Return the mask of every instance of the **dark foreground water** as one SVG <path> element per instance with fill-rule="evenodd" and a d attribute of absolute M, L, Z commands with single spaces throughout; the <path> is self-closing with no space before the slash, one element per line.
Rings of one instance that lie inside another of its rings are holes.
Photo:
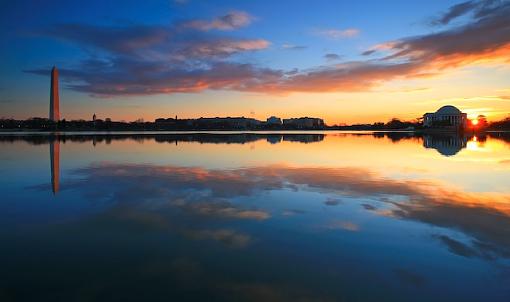
<path fill-rule="evenodd" d="M 68 135 L 52 136 L 3 134 L 0 138 L 0 301 L 458 301 L 510 301 L 510 134 L 478 136 L 420 136 L 409 133 L 328 133 L 300 134 L 162 134 Z"/>

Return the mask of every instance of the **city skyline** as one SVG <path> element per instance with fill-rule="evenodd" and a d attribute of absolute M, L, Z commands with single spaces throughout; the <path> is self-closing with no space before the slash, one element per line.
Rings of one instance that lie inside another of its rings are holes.
<path fill-rule="evenodd" d="M 23 1 L 5 4 L 1 13 L 3 42 L 1 53 L 7 63 L 0 70 L 0 109 L 2 117 L 26 118 L 47 116 L 49 75 L 52 65 L 60 69 L 61 119 L 89 119 L 95 112 L 99 117 L 117 120 L 153 119 L 178 115 L 183 118 L 226 116 L 242 116 L 264 120 L 272 115 L 284 118 L 307 116 L 322 117 L 327 124 L 385 122 L 394 117 L 411 120 L 447 104 L 455 105 L 471 118 L 483 113 L 491 120 L 504 119 L 510 112 L 510 71 L 508 58 L 510 54 L 510 3 L 506 1 L 434 1 L 418 4 L 401 1 L 362 3 L 318 1 L 306 9 L 296 4 L 291 12 L 285 9 L 292 2 L 266 3 L 241 3 L 233 1 L 218 1 L 210 3 L 191 1 L 152 1 L 141 6 L 135 2 L 111 3 L 107 5 L 94 1 L 82 8 L 77 2 L 56 1 L 48 4 L 28 3 L 41 14 L 35 16 L 24 14 L 28 4 Z"/>

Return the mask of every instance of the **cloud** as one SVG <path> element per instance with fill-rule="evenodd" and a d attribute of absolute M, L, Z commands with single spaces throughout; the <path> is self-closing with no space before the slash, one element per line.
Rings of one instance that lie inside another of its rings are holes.
<path fill-rule="evenodd" d="M 457 67 L 483 60 L 493 59 L 502 59 L 508 61 L 508 55 L 510 52 L 510 22 L 507 17 L 510 12 L 510 3 L 501 6 L 500 10 L 488 16 L 478 19 L 464 26 L 428 35 L 413 37 L 394 42 L 391 52 L 384 60 L 406 60 L 420 63 L 421 69 L 440 70 L 447 68 Z"/>
<path fill-rule="evenodd" d="M 346 221 L 334 221 L 330 223 L 326 226 L 326 227 L 333 230 L 340 229 L 348 231 L 355 232 L 359 231 L 360 227 L 356 224 L 352 222 Z"/>
<path fill-rule="evenodd" d="M 245 234 L 240 233 L 236 231 L 228 229 L 213 230 L 209 230 L 189 230 L 185 232 L 186 236 L 192 239 L 199 240 L 211 240 L 218 241 L 230 247 L 235 248 L 243 248 L 247 246 L 252 240 L 250 236 Z"/>
<path fill-rule="evenodd" d="M 449 9 L 431 22 L 432 25 L 447 25 L 453 20 L 469 13 L 473 13 L 476 18 L 481 18 L 490 14 L 497 10 L 502 1 L 494 0 L 472 0 L 453 5 Z"/>
<path fill-rule="evenodd" d="M 284 210 L 282 213 L 283 216 L 293 216 L 303 214 L 307 213 L 306 212 L 302 210 L 296 209 L 287 209 L 289 210 Z"/>
<path fill-rule="evenodd" d="M 166 65 L 190 60 L 205 59 L 217 57 L 226 57 L 238 53 L 246 51 L 260 50 L 269 47 L 269 42 L 262 39 L 235 39 L 224 37 L 196 34 L 181 30 L 179 26 L 171 26 L 167 27 L 154 25 L 132 25 L 120 27 L 113 27 L 79 24 L 61 24 L 39 32 L 40 34 L 47 35 L 77 44 L 83 47 L 99 50 L 114 55 L 113 61 L 128 57 L 132 60 L 136 59 L 140 63 L 156 62 Z M 101 68 L 108 67 L 115 67 L 102 64 Z M 92 60 L 88 60 L 84 63 L 89 65 Z"/>
<path fill-rule="evenodd" d="M 398 79 L 411 79 L 435 76 L 449 69 L 492 61 L 508 64 L 510 55 L 510 2 L 491 1 L 491 5 L 478 5 L 476 9 L 453 9 L 444 20 L 452 20 L 452 16 L 472 12 L 469 21 L 465 24 L 424 35 L 409 37 L 381 43 L 367 50 L 362 54 L 379 56 L 373 59 L 345 62 L 299 70 L 282 70 L 239 61 L 239 55 L 267 49 L 270 44 L 268 40 L 233 38 L 212 33 L 212 29 L 233 30 L 249 24 L 252 19 L 247 13 L 233 12 L 210 21 L 196 20 L 167 26 L 151 25 L 133 25 L 121 27 L 74 24 L 60 25 L 41 33 L 79 45 L 97 54 L 75 66 L 64 66 L 60 75 L 68 88 L 100 97 L 202 92 L 206 90 L 230 90 L 283 95 L 296 92 L 351 92 L 368 91 L 386 82 Z M 322 35 L 339 38 L 355 36 L 359 31 L 355 29 L 317 31 Z M 48 75 L 49 68 L 39 68 L 27 72 Z"/>
<path fill-rule="evenodd" d="M 438 24 L 443 25 L 447 24 L 454 19 L 467 13 L 472 10 L 478 5 L 477 1 L 466 1 L 468 2 L 463 2 L 452 6 L 449 8 L 447 12 L 443 13 L 440 17 L 433 21 L 433 24 Z"/>
<path fill-rule="evenodd" d="M 362 51 L 362 55 L 366 56 L 371 55 L 379 51 L 387 51 L 392 50 L 395 46 L 397 42 L 393 41 L 391 41 L 387 42 L 378 44 L 363 52 Z"/>
<path fill-rule="evenodd" d="M 324 67 L 300 72 L 291 76 L 283 78 L 278 82 L 268 83 L 264 83 L 264 89 L 258 89 L 262 87 L 253 87 L 251 90 L 270 92 L 323 92 L 346 91 L 354 92 L 357 91 L 366 91 L 379 84 L 396 78 L 424 76 L 417 63 L 413 62 L 394 63 L 388 62 L 373 62 L 356 61 L 337 64 L 331 67 Z"/>
<path fill-rule="evenodd" d="M 216 30 L 233 30 L 241 28 L 249 25 L 254 19 L 252 16 L 245 12 L 241 11 L 233 11 L 229 13 L 220 17 L 214 19 L 210 21 L 198 20 L 189 21 L 182 24 L 183 27 L 191 28 L 203 31 Z"/>
<path fill-rule="evenodd" d="M 331 61 L 340 60 L 341 58 L 341 56 L 337 54 L 333 53 L 327 53 L 329 54 L 325 54 L 324 57 L 327 61 Z"/>
<path fill-rule="evenodd" d="M 263 83 L 267 83 L 281 79 L 282 71 L 258 68 L 250 64 L 223 62 L 210 63 L 208 67 L 202 67 L 188 68 L 166 67 L 157 63 L 147 62 L 140 62 L 129 60 L 116 60 L 111 62 L 111 66 L 99 72 L 94 65 L 84 64 L 78 69 L 61 69 L 59 74 L 69 80 L 79 80 L 80 83 L 68 84 L 68 87 L 74 90 L 88 93 L 96 96 L 143 95 L 198 92 L 208 89 L 250 90 L 251 87 L 258 87 Z M 34 73 L 44 75 L 49 74 L 48 70 L 40 69 L 28 71 Z M 143 71 L 135 74 L 134 70 Z"/>
<path fill-rule="evenodd" d="M 446 246 L 447 246 L 448 250 L 453 253 L 460 256 L 470 258 L 476 256 L 477 254 L 476 250 L 475 250 L 468 246 L 463 243 L 453 239 L 448 236 L 444 235 L 439 235 L 435 237 L 440 241 L 440 242 Z"/>
<path fill-rule="evenodd" d="M 366 210 L 373 211 L 378 209 L 374 206 L 369 204 L 362 204 L 362 207 Z"/>
<path fill-rule="evenodd" d="M 353 28 L 350 28 L 346 29 L 320 29 L 313 32 L 317 35 L 325 37 L 332 39 L 339 39 L 350 38 L 358 36 L 360 34 L 360 30 L 358 29 Z"/>
<path fill-rule="evenodd" d="M 430 88 L 426 87 L 411 87 L 407 88 L 402 88 L 401 90 L 397 90 L 396 92 L 407 93 L 418 92 L 430 90 Z"/>
<path fill-rule="evenodd" d="M 68 88 L 98 96 L 166 94 L 181 92 L 195 92 L 207 89 L 220 89 L 243 90 L 260 82 L 273 81 L 275 77 L 281 78 L 283 72 L 264 68 L 259 68 L 250 64 L 234 62 L 228 59 L 238 54 L 261 50 L 269 47 L 270 43 L 266 40 L 233 38 L 198 32 L 196 27 L 188 24 L 178 24 L 170 26 L 146 25 L 132 25 L 120 27 L 77 24 L 63 24 L 41 31 L 40 34 L 77 44 L 96 54 L 89 59 L 84 60 L 75 67 L 60 67 L 60 73 Z M 216 28 L 233 29 L 248 22 L 247 14 L 236 12 L 224 16 L 212 22 Z M 35 74 L 49 75 L 49 68 L 41 68 L 26 71 Z"/>
<path fill-rule="evenodd" d="M 506 16 L 510 15 L 510 3 L 504 2 L 499 5 L 498 9 L 485 11 L 466 25 L 426 35 L 405 38 L 395 41 L 391 41 L 380 44 L 362 53 L 368 55 L 384 51 L 386 55 L 381 58 L 367 61 L 349 62 L 315 70 L 303 72 L 286 81 L 283 85 L 283 89 L 302 91 L 365 91 L 384 82 L 399 78 L 404 79 L 426 77 L 442 73 L 445 69 L 455 68 L 475 63 L 485 62 L 490 60 L 508 63 L 510 54 L 510 19 Z"/>
<path fill-rule="evenodd" d="M 128 188 L 128 192 L 116 192 L 121 194 L 117 197 L 123 199 L 123 202 L 116 202 L 103 212 L 88 219 L 81 221 L 80 224 L 91 225 L 96 228 L 106 223 L 110 226 L 112 223 L 117 224 L 126 224 L 134 230 L 140 230 L 143 232 L 147 230 L 167 232 L 176 234 L 192 240 L 205 240 L 216 241 L 230 248 L 244 248 L 250 243 L 252 239 L 250 235 L 228 228 L 201 228 L 194 226 L 190 226 L 187 222 L 194 222 L 194 216 L 187 217 L 188 221 L 177 220 L 173 216 L 173 208 L 168 207 L 166 203 L 155 202 L 148 199 L 156 197 L 153 195 L 145 199 L 138 197 L 138 201 L 134 202 L 126 198 L 129 193 L 135 193 L 136 190 L 130 191 Z M 149 194 L 142 188 L 140 188 L 141 193 Z M 102 194 L 97 194 L 92 198 L 98 198 Z M 89 198 L 93 196 L 88 195 Z"/>
<path fill-rule="evenodd" d="M 182 56 L 182 59 L 196 58 L 221 57 L 227 57 L 238 53 L 257 50 L 261 50 L 266 48 L 271 44 L 267 41 L 262 39 L 246 40 L 217 39 L 219 40 L 207 41 L 198 41 L 191 43 L 184 44 L 183 47 L 175 54 Z"/>
<path fill-rule="evenodd" d="M 62 190 L 76 190 L 93 201 L 100 201 L 130 209 L 130 211 L 117 211 L 124 217 L 135 217 L 143 222 L 149 220 L 159 225 L 165 225 L 172 221 L 160 216 L 154 217 L 157 213 L 175 213 L 175 209 L 180 209 L 179 215 L 202 220 L 208 217 L 221 220 L 230 219 L 252 219 L 264 221 L 270 217 L 269 212 L 263 209 L 245 208 L 232 200 L 238 197 L 258 195 L 271 190 L 296 189 L 336 195 L 340 197 L 361 197 L 378 200 L 387 206 L 384 212 L 377 212 L 382 215 L 420 222 L 464 233 L 471 241 L 470 249 L 476 250 L 476 254 L 494 258 L 499 257 L 510 258 L 510 238 L 507 233 L 510 228 L 510 196 L 506 194 L 475 192 L 466 192 L 447 185 L 426 180 L 400 180 L 383 177 L 367 169 L 348 167 L 333 168 L 315 167 L 297 167 L 278 165 L 222 170 L 166 166 L 138 165 L 102 163 L 74 171 L 80 180 L 61 183 Z M 334 229 L 359 230 L 359 226 L 350 221 L 336 220 L 324 227 Z M 445 243 L 452 243 L 441 236 L 440 240 Z M 143 217 L 135 213 L 147 213 Z M 450 248 L 456 245 L 449 244 Z"/>
<path fill-rule="evenodd" d="M 307 46 L 301 45 L 296 45 L 284 43 L 283 45 L 282 43 L 282 49 L 293 50 L 302 50 L 307 48 Z"/>
<path fill-rule="evenodd" d="M 166 41 L 172 36 L 172 30 L 163 26 L 149 25 L 111 26 L 102 26 L 83 24 L 73 24 L 59 24 L 46 29 L 40 30 L 38 34 L 53 37 L 57 39 L 77 44 L 86 48 L 98 49 L 117 54 L 134 54 L 140 49 L 146 49 L 157 46 Z"/>
<path fill-rule="evenodd" d="M 186 203 L 182 204 L 178 203 L 180 208 L 198 215 L 209 216 L 214 216 L 222 218 L 250 219 L 259 220 L 265 220 L 271 217 L 267 212 L 255 209 L 249 209 L 251 210 L 237 208 L 227 201 L 219 202 L 215 202 L 207 201 L 209 202 L 204 202 Z"/>
<path fill-rule="evenodd" d="M 328 198 L 324 203 L 325 205 L 330 206 L 335 206 L 340 204 L 343 202 L 339 199 L 333 198 Z"/>

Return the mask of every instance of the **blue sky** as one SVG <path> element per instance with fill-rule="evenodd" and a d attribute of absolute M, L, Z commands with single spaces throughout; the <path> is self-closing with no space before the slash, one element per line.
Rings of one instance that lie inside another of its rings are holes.
<path fill-rule="evenodd" d="M 1 51 L 3 61 L 0 71 L 0 116 L 26 117 L 46 115 L 49 76 L 45 71 L 55 64 L 61 71 L 63 113 L 66 118 L 88 118 L 92 111 L 102 112 L 117 119 L 145 118 L 150 120 L 158 115 L 171 116 L 178 114 L 191 117 L 218 115 L 253 115 L 259 119 L 272 112 L 282 115 L 327 115 L 331 111 L 354 107 L 356 100 L 370 105 L 369 98 L 379 103 L 362 120 L 390 117 L 385 113 L 378 114 L 383 101 L 391 97 L 377 92 L 381 82 L 386 90 L 399 81 L 393 79 L 398 72 L 416 74 L 416 68 L 397 65 L 415 58 L 406 53 L 389 62 L 399 68 L 388 76 L 376 74 L 374 79 L 367 79 L 364 73 L 357 86 L 342 77 L 336 86 L 334 70 L 340 68 L 351 72 L 377 64 L 387 67 L 387 61 L 376 61 L 388 55 L 383 50 L 368 56 L 361 53 L 388 42 L 468 28 L 472 22 L 498 17 L 494 12 L 480 17 L 471 17 L 484 8 L 484 1 L 468 1 L 457 9 L 464 10 L 440 26 L 430 24 L 454 11 L 458 1 L 209 1 L 202 0 L 167 1 L 47 1 L 20 1 L 3 3 L 0 11 Z M 402 104 L 433 99 L 470 98 L 483 96 L 495 88 L 490 84 L 466 95 L 445 92 L 436 78 L 422 84 L 414 74 L 409 81 L 398 85 L 409 90 L 425 88 L 438 90 L 435 95 L 423 95 L 422 99 L 408 98 Z M 473 66 L 471 62 L 453 63 L 464 68 L 478 68 L 466 82 L 472 82 L 483 73 L 485 66 Z M 352 109 L 343 116 L 327 117 L 335 122 L 352 121 L 358 110 Z M 442 52 L 429 45 L 425 47 L 411 41 L 397 47 L 421 47 L 419 51 Z M 504 82 L 497 90 L 505 90 L 509 87 L 500 76 L 508 74 L 506 69 L 499 72 L 492 81 Z M 504 32 L 501 27 L 488 47 L 507 45 L 507 40 L 494 42 Z M 405 117 L 418 114 L 418 109 L 409 108 L 399 114 Z M 508 1 L 490 1 L 504 9 L 508 9 Z M 507 109 L 491 105 L 486 106 L 498 114 Z M 238 75 L 246 80 L 232 80 L 226 74 Z M 302 110 L 287 110 L 290 104 L 300 106 Z M 141 87 L 134 81 L 143 73 L 140 83 L 148 82 Z M 440 66 L 441 75 L 453 69 Z M 418 73 L 431 73 L 429 65 L 425 71 L 421 66 Z M 319 79 L 311 76 L 315 71 L 322 72 Z M 482 59 L 497 57 L 486 53 Z M 343 99 L 346 106 L 332 99 Z M 165 70 L 155 70 L 165 64 Z M 328 76 L 328 83 L 324 83 L 324 75 Z"/>

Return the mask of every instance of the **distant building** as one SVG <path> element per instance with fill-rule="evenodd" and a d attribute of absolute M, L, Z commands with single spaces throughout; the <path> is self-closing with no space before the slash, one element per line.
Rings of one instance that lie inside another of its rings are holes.
<path fill-rule="evenodd" d="M 423 119 L 423 125 L 426 127 L 435 127 L 440 128 L 447 127 L 445 128 L 451 127 L 459 129 L 464 129 L 467 125 L 467 114 L 462 112 L 457 108 L 451 105 L 447 105 L 442 107 L 434 113 L 428 113 L 424 114 Z"/>
<path fill-rule="evenodd" d="M 53 121 L 59 121 L 60 119 L 59 98 L 59 90 L 58 75 L 59 75 L 58 71 L 56 67 L 53 67 L 51 71 L 50 98 L 49 119 Z"/>
<path fill-rule="evenodd" d="M 262 125 L 261 121 L 252 118 L 238 117 L 216 117 L 214 118 L 200 118 L 195 120 L 195 123 L 198 127 L 203 128 L 228 129 L 243 129 L 256 127 Z"/>
<path fill-rule="evenodd" d="M 270 125 L 280 125 L 282 124 L 282 120 L 278 117 L 272 116 L 268 118 L 267 119 L 267 124 Z"/>
<path fill-rule="evenodd" d="M 324 122 L 321 118 L 317 118 L 302 117 L 300 118 L 283 119 L 283 125 L 290 128 L 305 129 L 320 129 L 324 127 Z"/>
<path fill-rule="evenodd" d="M 94 112 L 92 119 L 93 122 L 95 122 L 97 117 L 96 118 L 96 114 Z"/>

